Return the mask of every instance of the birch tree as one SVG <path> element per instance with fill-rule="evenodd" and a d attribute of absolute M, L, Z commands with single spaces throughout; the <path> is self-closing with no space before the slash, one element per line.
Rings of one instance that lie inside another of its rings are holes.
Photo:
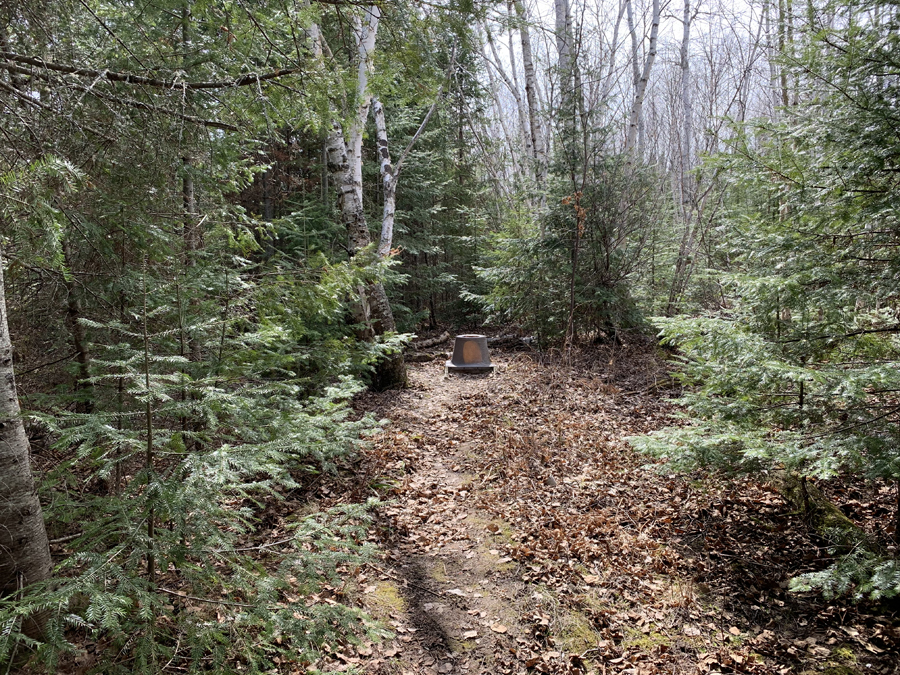
<path fill-rule="evenodd" d="M 536 189 L 539 196 L 539 207 L 542 212 L 545 205 L 544 187 L 546 182 L 548 168 L 548 148 L 542 122 L 542 113 L 539 101 L 537 76 L 535 67 L 527 14 L 521 0 L 514 0 L 514 6 L 518 23 L 522 52 L 523 70 L 524 74 L 529 126 L 535 162 L 534 170 Z"/>
<path fill-rule="evenodd" d="M 326 153 L 329 173 L 338 190 L 338 204 L 342 221 L 348 233 L 348 252 L 353 259 L 372 243 L 364 210 L 362 170 L 363 164 L 363 135 L 372 100 L 369 79 L 373 71 L 376 40 L 381 14 L 380 6 L 372 5 L 363 8 L 363 17 L 356 16 L 356 60 L 355 107 L 350 118 L 350 128 L 346 139 L 340 122 L 336 119 L 332 121 L 332 128 L 326 143 Z M 369 339 L 397 331 L 395 320 L 383 283 L 375 281 L 359 289 L 358 301 L 354 307 L 355 320 L 362 326 L 362 338 Z M 373 386 L 380 389 L 406 385 L 406 371 L 402 353 L 398 351 L 383 358 L 377 365 Z M 310 30 L 316 57 L 321 61 L 324 43 L 318 26 L 314 25 Z M 388 230 L 392 232 L 393 212 Z"/>
<path fill-rule="evenodd" d="M 355 28 L 356 40 L 356 76 L 354 96 L 355 106 L 350 115 L 350 128 L 346 136 L 339 121 L 335 119 L 326 143 L 326 153 L 329 173 L 338 190 L 338 203 L 342 221 L 348 233 L 348 252 L 353 259 L 372 244 L 363 203 L 363 134 L 373 102 L 373 94 L 369 82 L 374 70 L 376 39 L 382 15 L 379 5 L 363 7 L 362 16 L 357 16 Z M 442 84 L 432 106 L 395 167 L 390 160 L 384 107 L 379 101 L 375 107 L 376 132 L 384 203 L 382 213 L 381 231 L 375 251 L 376 257 L 383 262 L 391 255 L 393 238 L 397 182 L 404 160 L 426 125 L 439 101 L 443 88 Z M 356 306 L 356 321 L 363 326 L 363 337 L 368 339 L 396 332 L 396 323 L 384 285 L 378 280 L 360 289 L 359 302 Z M 398 351 L 381 359 L 377 365 L 373 386 L 382 389 L 406 385 L 406 371 L 402 353 Z M 310 30 L 315 56 L 321 64 L 325 44 L 319 28 L 314 25 Z M 453 56 L 446 76 L 455 67 Z"/>
<path fill-rule="evenodd" d="M 18 594 L 28 585 L 48 579 L 52 568 L 48 541 L 41 506 L 39 502 L 31 469 L 30 448 L 21 417 L 13 367 L 13 349 L 8 327 L 2 253 L 0 253 L 0 478 L 0 571 L 0 598 Z M 38 639 L 43 638 L 45 615 L 37 614 L 26 619 L 21 629 L 29 638 Z"/>
<path fill-rule="evenodd" d="M 640 76 L 635 87 L 634 96 L 629 117 L 625 148 L 627 154 L 635 148 L 646 91 L 657 53 L 657 43 L 660 21 L 660 0 L 653 0 L 650 30 L 648 44 L 648 50 Z"/>

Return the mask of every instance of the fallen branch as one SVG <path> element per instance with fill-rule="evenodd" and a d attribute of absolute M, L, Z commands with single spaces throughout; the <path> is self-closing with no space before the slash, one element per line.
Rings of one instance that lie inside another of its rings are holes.
<path fill-rule="evenodd" d="M 248 608 L 255 607 L 251 604 L 241 603 L 202 597 L 188 595 L 175 591 L 161 587 L 157 587 L 157 590 L 166 594 L 183 599 L 212 604 Z"/>
<path fill-rule="evenodd" d="M 450 334 L 445 330 L 440 336 L 433 338 L 423 340 L 412 343 L 412 347 L 417 350 L 431 347 L 442 343 L 450 339 Z"/>
<path fill-rule="evenodd" d="M 66 543 L 74 540 L 82 536 L 85 532 L 80 532 L 50 540 L 48 543 L 52 545 Z"/>

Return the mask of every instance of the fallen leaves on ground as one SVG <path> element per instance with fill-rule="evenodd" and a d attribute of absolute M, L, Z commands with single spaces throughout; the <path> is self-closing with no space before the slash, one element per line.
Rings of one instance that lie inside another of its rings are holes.
<path fill-rule="evenodd" d="M 654 354 L 636 348 L 587 351 L 571 361 L 542 364 L 522 353 L 494 354 L 501 371 L 495 376 L 442 379 L 439 364 L 414 365 L 411 390 L 362 396 L 357 406 L 394 420 L 369 448 L 355 478 L 331 489 L 332 500 L 359 498 L 375 484 L 387 502 L 381 509 L 381 527 L 371 535 L 386 551 L 384 560 L 405 595 L 404 623 L 420 629 L 400 663 L 411 672 L 538 673 L 619 672 L 638 675 L 666 672 L 685 673 L 739 672 L 777 675 L 843 665 L 868 673 L 895 673 L 900 636 L 894 615 L 885 608 L 786 592 L 789 577 L 828 565 L 830 555 L 770 488 L 760 482 L 671 475 L 632 451 L 625 439 L 672 423 L 673 408 L 656 386 L 670 381 Z M 881 511 L 850 485 L 860 514 Z M 462 649 L 451 636 L 461 636 L 473 645 Z"/>

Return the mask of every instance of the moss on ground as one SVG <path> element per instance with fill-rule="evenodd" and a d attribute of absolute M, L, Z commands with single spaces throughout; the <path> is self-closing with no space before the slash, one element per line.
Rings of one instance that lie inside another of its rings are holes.
<path fill-rule="evenodd" d="M 846 665 L 834 664 L 826 664 L 823 673 L 826 675 L 861 675 L 859 670 Z"/>
<path fill-rule="evenodd" d="M 672 639 L 668 636 L 652 630 L 648 633 L 644 633 L 641 629 L 630 627 L 624 628 L 624 638 L 620 646 L 623 648 L 637 649 L 646 652 L 650 652 L 655 648 L 659 646 L 664 645 L 668 647 L 672 645 Z"/>
<path fill-rule="evenodd" d="M 568 611 L 560 620 L 558 642 L 566 651 L 580 653 L 595 647 L 602 638 L 601 634 L 594 629 L 590 620 L 583 613 L 576 611 Z"/>
<path fill-rule="evenodd" d="M 407 612 L 407 605 L 406 601 L 402 596 L 398 587 L 395 583 L 388 581 L 379 581 L 375 583 L 376 589 L 372 592 L 365 595 L 364 600 L 366 606 L 369 611 L 375 618 L 384 620 L 392 614 L 398 614 Z"/>

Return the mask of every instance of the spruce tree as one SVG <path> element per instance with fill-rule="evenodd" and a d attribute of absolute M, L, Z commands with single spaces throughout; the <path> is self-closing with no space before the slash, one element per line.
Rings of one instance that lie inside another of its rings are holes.
<path fill-rule="evenodd" d="M 900 412 L 895 393 L 900 390 L 900 323 L 897 316 L 900 185 L 900 145 L 897 140 L 900 46 L 896 5 L 882 2 L 832 3 L 810 8 L 810 18 L 799 44 L 794 76 L 808 87 L 807 97 L 783 111 L 781 123 L 754 122 L 741 129 L 729 154 L 718 159 L 732 175 L 730 233 L 734 268 L 720 276 L 727 293 L 727 306 L 707 317 L 660 320 L 664 340 L 677 346 L 683 354 L 683 377 L 691 387 L 683 399 L 694 423 L 634 443 L 680 467 L 704 466 L 759 475 L 783 470 L 804 479 L 859 478 L 900 483 Z M 897 513 L 885 529 L 893 529 L 893 542 L 885 541 L 887 552 L 858 550 L 825 572 L 807 575 L 796 582 L 796 588 L 820 587 L 826 594 L 845 592 L 876 597 L 900 595 L 900 564 L 896 556 L 900 533 L 900 498 Z"/>

